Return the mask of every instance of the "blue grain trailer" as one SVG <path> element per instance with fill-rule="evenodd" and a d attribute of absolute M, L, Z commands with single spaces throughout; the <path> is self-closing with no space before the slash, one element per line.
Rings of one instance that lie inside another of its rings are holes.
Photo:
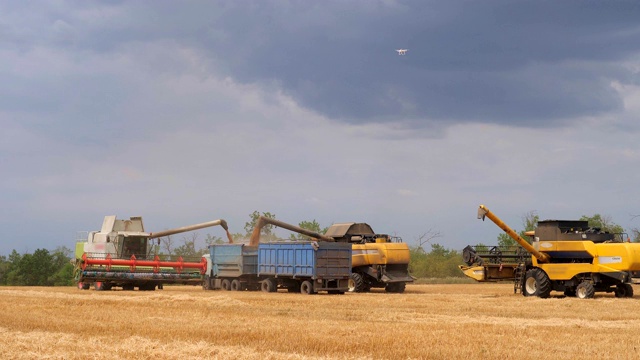
<path fill-rule="evenodd" d="M 312 294 L 320 291 L 341 294 L 348 290 L 348 284 L 351 273 L 351 244 L 347 243 L 301 241 L 299 242 L 282 242 L 260 243 L 258 247 L 258 267 L 257 274 L 261 281 L 261 290 L 267 292 L 274 292 L 279 288 L 284 288 L 291 292 L 300 292 L 304 294 Z"/>
<path fill-rule="evenodd" d="M 204 280 L 203 286 L 205 290 L 216 289 L 239 291 L 244 290 L 260 290 L 260 280 L 257 275 L 258 250 L 256 246 L 250 246 L 242 244 L 215 244 L 209 246 L 210 254 L 204 256 L 207 260 L 207 269 Z"/>

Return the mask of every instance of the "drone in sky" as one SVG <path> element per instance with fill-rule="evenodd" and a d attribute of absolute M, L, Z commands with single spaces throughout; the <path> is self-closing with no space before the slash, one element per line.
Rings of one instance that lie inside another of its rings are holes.
<path fill-rule="evenodd" d="M 406 52 L 409 50 L 407 49 L 396 49 L 398 50 L 394 50 L 398 52 L 398 55 L 406 55 Z"/>

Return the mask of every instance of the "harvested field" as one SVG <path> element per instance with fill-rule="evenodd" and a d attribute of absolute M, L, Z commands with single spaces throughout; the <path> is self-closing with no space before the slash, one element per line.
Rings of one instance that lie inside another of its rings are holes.
<path fill-rule="evenodd" d="M 204 291 L 198 287 L 166 286 L 164 290 L 151 292 L 129 291 L 82 291 L 75 288 L 0 287 L 0 359 L 197 359 L 201 358 L 240 359 L 400 359 L 407 358 L 422 359 L 481 358 L 514 359 L 638 358 L 640 353 L 640 299 L 618 299 L 608 294 L 598 294 L 591 300 L 557 297 L 549 299 L 527 298 L 514 294 L 511 284 L 465 284 L 445 285 L 408 285 L 406 294 L 389 294 L 379 291 L 364 294 L 320 295 L 308 296 L 286 293 Z"/>

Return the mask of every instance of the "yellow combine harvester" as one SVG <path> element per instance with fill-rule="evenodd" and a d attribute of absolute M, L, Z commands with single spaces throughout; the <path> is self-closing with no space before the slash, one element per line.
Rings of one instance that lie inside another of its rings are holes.
<path fill-rule="evenodd" d="M 510 262 L 505 264 L 485 263 L 469 251 L 465 257 L 472 265 L 459 267 L 466 275 L 479 281 L 488 281 L 513 278 L 516 289 L 520 289 L 524 296 L 550 297 L 550 291 L 562 291 L 568 296 L 576 296 L 580 298 L 592 298 L 595 292 L 614 292 L 617 297 L 633 297 L 632 272 L 640 270 L 640 244 L 624 242 L 614 234 L 603 232 L 599 229 L 589 228 L 587 221 L 573 220 L 547 220 L 538 222 L 538 226 L 533 233 L 527 233 L 534 238 L 531 245 L 483 205 L 479 205 L 478 219 L 489 218 L 527 251 L 532 255 L 526 261 Z"/>

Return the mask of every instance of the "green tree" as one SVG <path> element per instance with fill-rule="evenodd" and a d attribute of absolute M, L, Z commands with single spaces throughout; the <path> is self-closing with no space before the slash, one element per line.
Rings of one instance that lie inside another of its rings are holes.
<path fill-rule="evenodd" d="M 311 221 L 303 221 L 298 224 L 299 227 L 319 234 L 323 234 L 327 231 L 328 227 L 322 228 L 318 222 L 315 219 Z M 308 236 L 297 233 L 291 233 L 289 239 L 294 240 L 301 240 L 308 239 Z"/>
<path fill-rule="evenodd" d="M 522 216 L 522 224 L 525 229 L 518 233 L 522 238 L 530 242 L 530 240 L 525 234 L 526 231 L 532 231 L 536 228 L 539 218 L 535 211 L 530 211 Z M 512 239 L 509 235 L 503 232 L 498 235 L 497 240 L 499 246 L 516 246 L 518 245 L 516 241 Z"/>
<path fill-rule="evenodd" d="M 612 221 L 611 216 L 598 214 L 595 214 L 591 217 L 584 215 L 579 219 L 584 221 L 588 221 L 588 226 L 594 228 L 598 228 L 606 232 L 616 234 L 620 234 L 624 233 L 624 229 L 619 225 Z"/>
<path fill-rule="evenodd" d="M 251 220 L 245 224 L 244 228 L 246 232 L 246 238 L 250 237 L 261 215 L 267 218 L 276 219 L 276 215 L 269 212 L 265 212 L 261 213 L 257 211 L 253 211 L 250 215 Z M 275 240 L 276 236 L 273 232 L 274 226 L 269 224 L 268 224 L 261 228 L 261 233 L 260 238 L 262 242 L 267 242 Z"/>
<path fill-rule="evenodd" d="M 410 249 L 410 256 L 411 258 L 409 266 L 410 271 L 413 276 L 421 278 L 463 277 L 464 276 L 457 266 L 463 263 L 461 252 L 454 250 L 448 249 L 441 245 L 435 243 L 431 245 L 431 252 L 425 252 L 422 247 L 417 246 Z"/>

